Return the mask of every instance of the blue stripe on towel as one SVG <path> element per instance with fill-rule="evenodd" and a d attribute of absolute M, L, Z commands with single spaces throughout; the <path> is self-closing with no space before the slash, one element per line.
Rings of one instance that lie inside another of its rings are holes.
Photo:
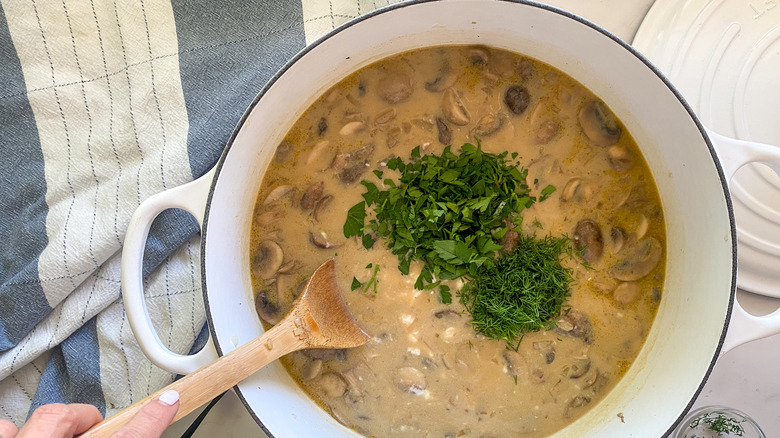
<path fill-rule="evenodd" d="M 194 177 L 202 175 L 216 162 L 237 123 L 258 92 L 281 66 L 306 45 L 300 0 L 249 2 L 242 0 L 226 0 L 217 2 L 210 0 L 172 0 L 177 29 L 181 80 L 189 121 L 188 146 L 191 169 Z"/>
<path fill-rule="evenodd" d="M 83 403 L 95 405 L 104 416 L 106 411 L 105 400 L 101 386 L 100 365 L 96 317 L 87 322 L 58 346 L 52 349 L 47 365 L 43 372 L 29 411 L 28 416 L 38 407 L 44 404 L 55 403 Z"/>
<path fill-rule="evenodd" d="M 0 352 L 12 348 L 44 317 L 52 311 L 43 292 L 38 272 L 38 256 L 47 244 L 46 219 L 48 208 L 45 198 L 46 188 L 42 151 L 33 112 L 26 95 L 26 87 L 19 59 L 12 41 L 4 12 L 0 7 L 0 85 L 0 145 L 4 154 L 0 159 Z"/>

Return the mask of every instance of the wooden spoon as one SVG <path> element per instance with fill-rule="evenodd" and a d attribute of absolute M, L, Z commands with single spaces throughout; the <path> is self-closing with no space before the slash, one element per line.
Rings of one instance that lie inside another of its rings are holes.
<path fill-rule="evenodd" d="M 317 268 L 287 315 L 270 330 L 205 366 L 185 376 L 173 383 L 97 424 L 81 436 L 86 437 L 108 437 L 124 425 L 147 403 L 169 389 L 174 389 L 180 393 L 179 409 L 172 422 L 174 422 L 201 406 L 274 360 L 293 351 L 311 348 L 352 348 L 366 343 L 372 338 L 360 328 L 349 312 L 339 292 L 335 274 L 335 263 L 332 258 Z"/>

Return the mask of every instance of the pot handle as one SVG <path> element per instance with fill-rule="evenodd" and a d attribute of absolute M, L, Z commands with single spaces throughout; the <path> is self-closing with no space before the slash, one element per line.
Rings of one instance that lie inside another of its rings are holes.
<path fill-rule="evenodd" d="M 752 163 L 761 163 L 767 165 L 776 173 L 780 176 L 780 148 L 770 145 L 735 139 L 721 135 L 709 129 L 706 129 L 708 136 L 711 140 L 716 151 L 727 182 L 730 185 L 735 174 L 742 166 Z"/>
<path fill-rule="evenodd" d="M 767 165 L 780 176 L 780 149 L 774 146 L 740 140 L 724 136 L 707 129 L 707 133 L 717 153 L 727 181 L 729 186 L 736 172 L 745 165 L 757 162 Z M 755 316 L 746 311 L 735 298 L 728 330 L 721 351 L 721 355 L 734 348 L 745 343 L 780 333 L 780 309 L 764 316 Z"/>
<path fill-rule="evenodd" d="M 180 208 L 192 214 L 202 228 L 210 186 L 215 173 L 213 169 L 200 178 L 188 183 L 156 194 L 143 201 L 135 211 L 129 223 L 124 242 L 121 260 L 121 280 L 123 301 L 131 328 L 143 352 L 154 364 L 165 370 L 179 374 L 187 374 L 218 358 L 211 337 L 201 350 L 193 355 L 180 355 L 169 350 L 161 341 L 155 330 L 146 308 L 143 286 L 142 264 L 145 245 L 152 222 L 163 211 L 170 208 Z"/>

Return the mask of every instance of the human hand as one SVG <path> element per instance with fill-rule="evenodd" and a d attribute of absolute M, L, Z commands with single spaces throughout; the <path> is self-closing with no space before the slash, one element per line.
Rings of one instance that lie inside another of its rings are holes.
<path fill-rule="evenodd" d="M 4 420 L 0 420 L 0 438 L 69 438 L 85 432 L 103 419 L 100 413 L 93 405 L 79 404 L 49 404 L 37 408 L 26 423 L 19 429 L 11 422 Z M 148 403 L 124 426 L 112 435 L 112 438 L 159 438 L 172 421 L 179 407 L 179 394 L 175 391 L 170 390 L 163 393 L 159 398 Z"/>

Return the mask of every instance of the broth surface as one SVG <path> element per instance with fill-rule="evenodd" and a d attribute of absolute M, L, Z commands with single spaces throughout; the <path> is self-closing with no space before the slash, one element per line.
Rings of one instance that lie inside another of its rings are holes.
<path fill-rule="evenodd" d="M 569 76 L 541 62 L 508 52 L 484 47 L 451 46 L 419 50 L 385 59 L 358 71 L 327 91 L 295 124 L 278 149 L 265 176 L 255 205 L 252 243 L 253 284 L 261 318 L 271 325 L 287 312 L 304 281 L 325 259 L 336 257 L 340 290 L 359 323 L 375 337 L 368 345 L 350 350 L 317 350 L 297 352 L 282 359 L 285 367 L 302 388 L 343 424 L 367 436 L 459 437 L 547 436 L 576 420 L 608 393 L 633 362 L 645 340 L 662 296 L 665 259 L 665 234 L 663 213 L 655 184 L 634 140 L 598 98 Z M 383 189 L 383 180 L 399 176 L 385 167 L 389 158 L 399 157 L 408 162 L 412 148 L 419 146 L 422 154 L 440 154 L 447 144 L 457 153 L 463 143 L 475 143 L 478 137 L 484 152 L 517 154 L 534 197 L 550 184 L 558 190 L 524 211 L 519 233 L 540 236 L 571 236 L 574 255 L 561 261 L 574 275 L 566 308 L 553 329 L 525 334 L 515 351 L 502 340 L 488 339 L 474 331 L 469 314 L 456 297 L 464 279 L 444 282 L 453 290 L 453 303 L 443 305 L 437 290 L 415 290 L 414 284 L 422 264 L 413 262 L 409 276 L 398 271 L 398 258 L 379 241 L 368 251 L 357 238 L 345 238 L 343 228 L 349 208 L 362 200 L 364 178 Z"/>

